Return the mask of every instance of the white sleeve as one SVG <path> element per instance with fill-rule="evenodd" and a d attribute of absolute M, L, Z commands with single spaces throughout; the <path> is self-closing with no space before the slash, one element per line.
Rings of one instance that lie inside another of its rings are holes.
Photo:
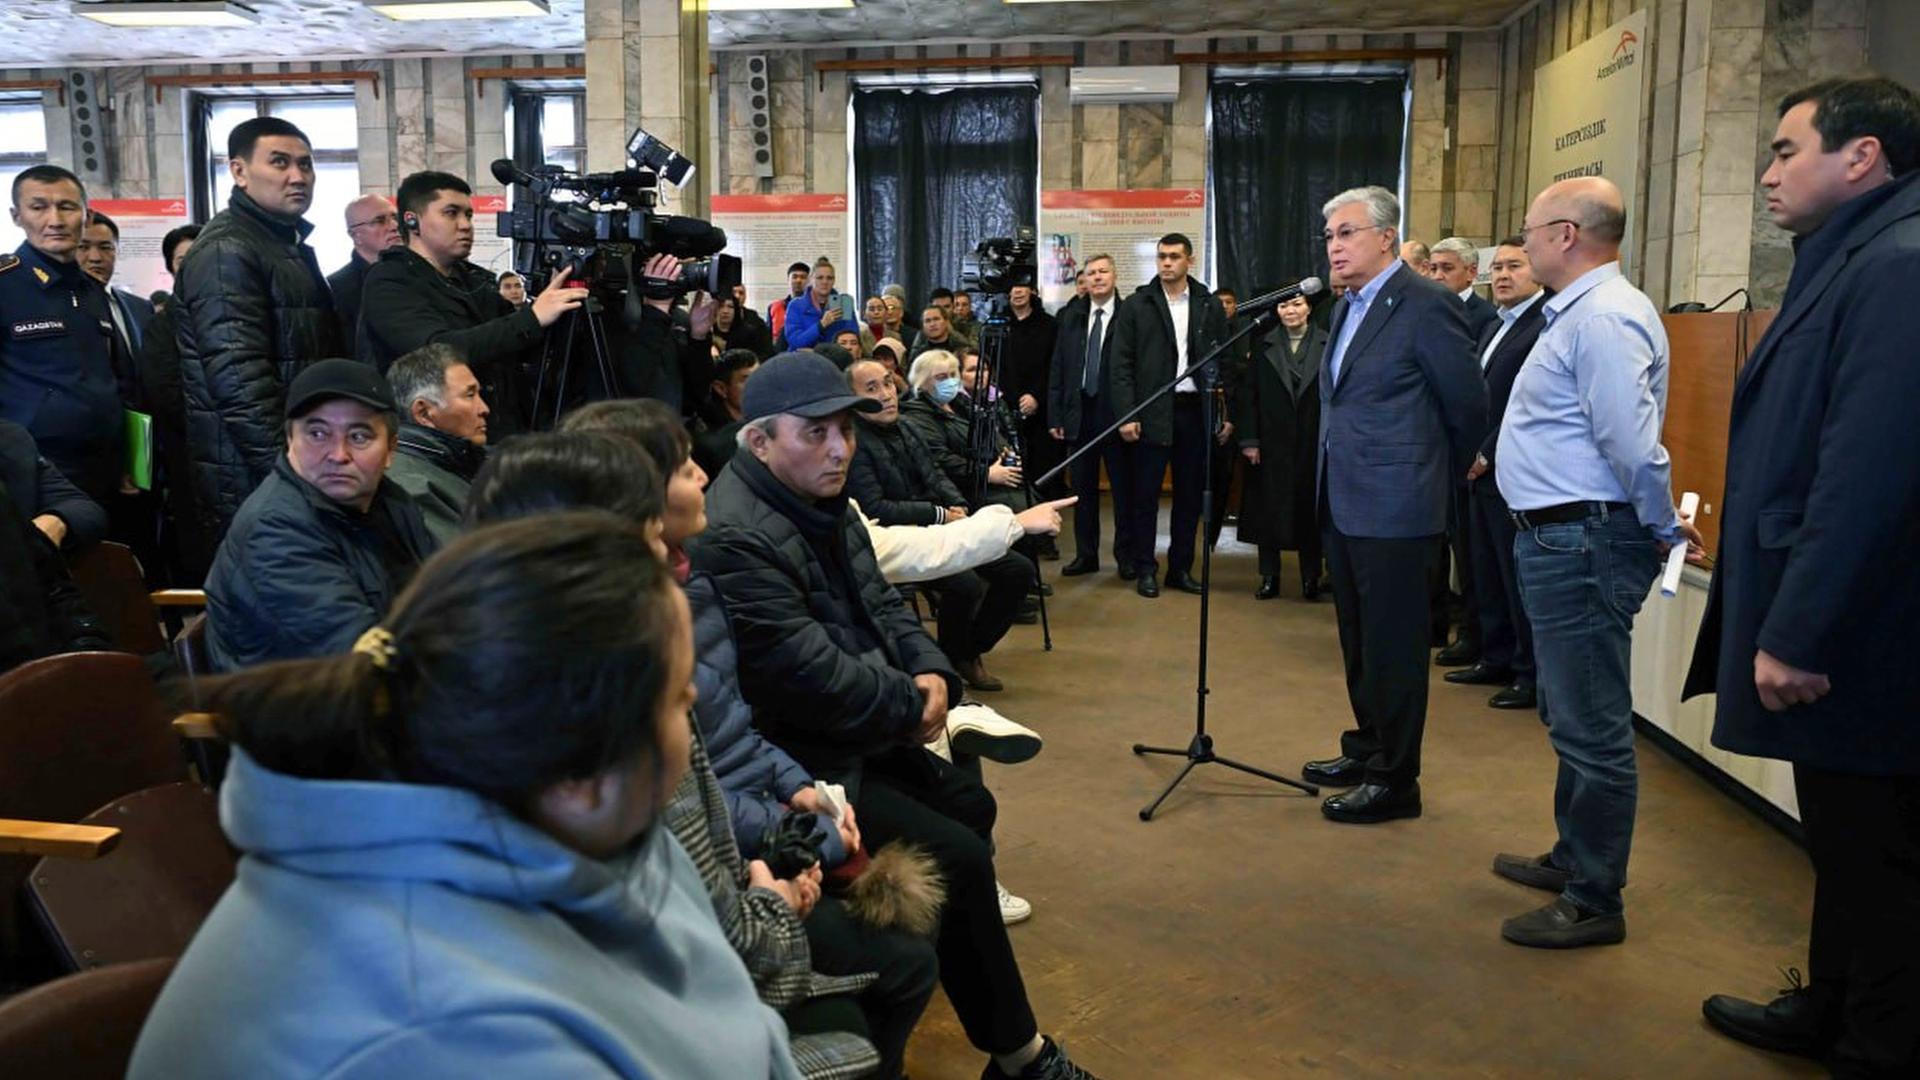
<path fill-rule="evenodd" d="M 854 505 L 867 529 L 878 565 L 887 582 L 898 585 L 939 579 L 989 562 L 1006 554 L 1024 532 L 1010 508 L 995 504 L 987 505 L 956 522 L 927 526 L 885 526 L 869 518 Z"/>

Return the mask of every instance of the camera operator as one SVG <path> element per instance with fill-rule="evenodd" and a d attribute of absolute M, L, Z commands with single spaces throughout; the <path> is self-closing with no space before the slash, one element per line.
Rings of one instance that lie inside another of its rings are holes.
<path fill-rule="evenodd" d="M 563 268 L 526 308 L 516 308 L 500 295 L 494 274 L 468 261 L 474 238 L 471 187 L 458 176 L 429 170 L 410 175 L 401 183 L 397 198 L 404 246 L 386 250 L 366 273 L 358 357 L 385 371 L 395 358 L 428 344 L 446 343 L 459 350 L 481 382 L 497 436 L 525 429 L 529 404 L 522 398 L 520 366 L 538 361 L 546 329 L 585 301 L 589 290 L 569 285 L 571 267 Z"/>
<path fill-rule="evenodd" d="M 623 391 L 619 396 L 649 397 L 665 402 L 686 416 L 697 414 L 710 397 L 716 366 L 710 343 L 717 303 L 711 295 L 696 291 L 689 299 L 680 278 L 684 261 L 672 255 L 658 252 L 632 268 L 633 280 L 625 302 L 624 328 L 616 329 L 612 320 L 608 323 Z"/>

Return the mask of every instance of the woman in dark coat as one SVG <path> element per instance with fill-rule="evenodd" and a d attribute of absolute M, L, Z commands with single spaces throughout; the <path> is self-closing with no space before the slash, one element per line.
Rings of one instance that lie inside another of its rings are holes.
<path fill-rule="evenodd" d="M 1314 503 L 1320 405 L 1318 379 L 1327 333 L 1311 323 L 1309 302 L 1296 298 L 1281 305 L 1282 328 L 1256 341 L 1236 407 L 1235 434 L 1248 465 L 1244 478 L 1237 534 L 1240 541 L 1258 546 L 1260 582 L 1256 600 L 1277 597 L 1281 549 L 1299 551 L 1304 599 L 1316 600 L 1320 592 L 1321 543 Z"/>

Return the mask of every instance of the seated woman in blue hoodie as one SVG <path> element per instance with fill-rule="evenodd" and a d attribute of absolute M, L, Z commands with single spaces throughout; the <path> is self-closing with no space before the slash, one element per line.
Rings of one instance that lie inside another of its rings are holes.
<path fill-rule="evenodd" d="M 220 803 L 224 829 L 242 855 L 237 878 L 188 948 L 150 1015 L 129 1068 L 131 1077 L 502 1077 L 797 1078 L 784 1027 L 725 940 L 695 866 L 661 823 L 662 808 L 687 767 L 693 660 L 689 606 L 643 530 L 604 513 L 564 513 L 489 526 L 460 539 L 427 563 L 384 621 L 345 656 L 273 664 L 200 684 L 235 751 Z"/>

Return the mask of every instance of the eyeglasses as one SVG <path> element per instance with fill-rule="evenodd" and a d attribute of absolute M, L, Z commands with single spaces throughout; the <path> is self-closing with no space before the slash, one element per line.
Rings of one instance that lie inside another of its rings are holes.
<path fill-rule="evenodd" d="M 1582 227 L 1582 223 L 1576 220 L 1564 219 L 1554 219 L 1534 225 L 1524 225 L 1518 230 L 1518 234 L 1524 239 L 1532 230 L 1563 224 L 1572 226 L 1576 230 Z"/>
<path fill-rule="evenodd" d="M 1337 240 L 1343 243 L 1349 242 L 1358 232 L 1386 228 L 1379 225 L 1357 226 L 1345 225 L 1336 230 L 1323 231 L 1319 234 L 1322 241 L 1329 244 Z"/>
<path fill-rule="evenodd" d="M 395 223 L 397 217 L 392 213 L 384 213 L 369 220 L 348 225 L 349 232 L 362 228 L 378 226 L 388 226 Z"/>

